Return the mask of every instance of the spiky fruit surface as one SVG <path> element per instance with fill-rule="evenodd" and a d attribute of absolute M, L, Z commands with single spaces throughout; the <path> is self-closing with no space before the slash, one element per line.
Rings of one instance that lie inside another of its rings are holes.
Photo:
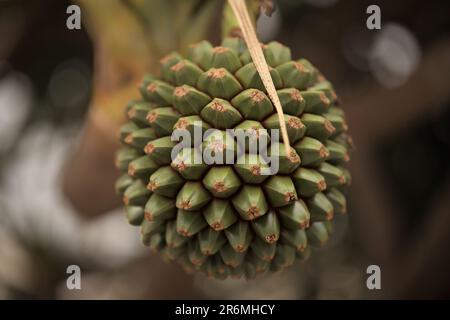
<path fill-rule="evenodd" d="M 331 84 L 306 59 L 292 61 L 290 49 L 276 42 L 262 46 L 284 111 L 287 130 L 292 148 L 290 154 L 286 154 L 282 138 L 266 146 L 273 157 L 279 157 L 279 170 L 273 175 L 260 174 L 269 164 L 261 162 L 251 147 L 261 135 L 270 136 L 271 130 L 280 128 L 278 117 L 242 40 L 225 39 L 219 48 L 205 41 L 192 46 L 187 58 L 175 53 L 161 59 L 161 77 L 147 76 L 140 87 L 143 101 L 133 102 L 127 108 L 129 122 L 122 127 L 119 137 L 125 146 L 117 153 L 116 163 L 124 175 L 117 181 L 116 190 L 123 196 L 129 223 L 140 227 L 143 243 L 160 252 L 167 260 L 176 260 L 188 271 L 201 271 L 210 276 L 222 279 L 232 276 L 252 278 L 258 274 L 279 270 L 292 264 L 297 259 L 306 259 L 310 253 L 310 247 L 321 246 L 329 239 L 333 215 L 346 213 L 346 200 L 343 191 L 350 182 L 348 171 L 341 166 L 349 160 L 348 151 L 351 145 L 343 110 L 339 108 L 337 98 Z M 171 139 L 172 133 L 203 133 L 210 129 L 219 129 L 203 139 L 195 139 L 172 155 L 176 142 Z M 249 130 L 255 134 L 249 136 L 243 145 L 238 145 L 235 139 L 227 140 L 227 129 L 235 128 Z M 206 163 L 202 156 L 206 151 L 223 160 L 228 155 L 234 160 L 232 164 Z M 271 149 L 276 145 L 280 148 L 275 152 Z"/>

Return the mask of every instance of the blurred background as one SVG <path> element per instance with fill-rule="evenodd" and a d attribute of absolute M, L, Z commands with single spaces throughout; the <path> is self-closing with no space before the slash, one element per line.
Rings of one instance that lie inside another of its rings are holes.
<path fill-rule="evenodd" d="M 307 58 L 331 80 L 340 95 L 356 146 L 350 164 L 353 182 L 349 197 L 349 215 L 336 218 L 335 232 L 329 244 L 316 252 L 308 262 L 297 264 L 284 272 L 248 282 L 241 280 L 214 281 L 200 276 L 187 275 L 175 266 L 166 264 L 140 244 L 138 231 L 127 223 L 112 185 L 118 174 L 113 164 L 117 129 L 122 121 L 122 109 L 128 100 L 138 97 L 136 86 L 144 73 L 155 70 L 160 57 L 173 50 L 186 50 L 186 44 L 207 38 L 217 45 L 221 39 L 219 21 L 223 1 L 215 0 L 81 0 L 74 2 L 55 0 L 1 0 L 0 9 L 0 298 L 107 299 L 195 298 L 260 299 L 450 298 L 450 143 L 450 3 L 446 1 L 277 0 L 278 9 L 271 18 L 262 16 L 257 25 L 261 41 L 277 40 L 291 47 L 294 56 Z M 66 289 L 66 267 L 73 264 L 80 265 L 82 272 L 82 291 Z M 72 4 L 81 6 L 81 30 L 68 30 L 66 8 Z M 366 8 L 375 3 L 381 8 L 381 30 L 368 30 Z M 367 290 L 368 265 L 380 265 L 382 290 Z"/>

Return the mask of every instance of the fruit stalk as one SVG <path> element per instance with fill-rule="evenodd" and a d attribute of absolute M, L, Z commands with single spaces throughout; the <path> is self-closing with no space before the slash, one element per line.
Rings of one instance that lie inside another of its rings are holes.
<path fill-rule="evenodd" d="M 255 25 L 250 17 L 249 11 L 246 3 L 242 0 L 227 0 L 237 20 L 244 39 L 247 45 L 250 55 L 267 92 L 274 105 L 277 112 L 286 153 L 289 155 L 291 149 L 282 106 L 274 85 L 267 62 L 260 44 L 256 36 Z"/>

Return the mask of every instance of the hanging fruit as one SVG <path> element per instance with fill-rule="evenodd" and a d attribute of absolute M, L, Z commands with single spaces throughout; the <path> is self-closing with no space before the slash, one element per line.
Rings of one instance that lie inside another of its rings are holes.
<path fill-rule="evenodd" d="M 270 78 L 281 107 L 281 113 L 261 76 L 252 54 L 238 29 L 231 27 L 231 9 L 227 6 L 224 19 L 228 21 L 226 34 L 236 37 L 225 37 L 220 46 L 215 47 L 206 41 L 191 45 L 186 58 L 175 52 L 161 59 L 161 72 L 159 76 L 146 76 L 140 86 L 141 100 L 131 103 L 127 109 L 128 123 L 121 128 L 120 138 L 124 146 L 117 154 L 116 165 L 123 173 L 116 185 L 117 192 L 122 195 L 130 224 L 139 226 L 143 243 L 160 252 L 166 259 L 179 262 L 188 271 L 196 270 L 216 278 L 224 279 L 230 276 L 252 278 L 258 274 L 280 270 L 294 263 L 295 259 L 307 259 L 312 247 L 325 245 L 329 237 L 334 215 L 346 213 L 346 198 L 343 192 L 350 182 L 348 171 L 342 167 L 349 159 L 348 151 L 350 147 L 344 113 L 340 107 L 333 87 L 310 62 L 304 59 L 293 60 L 290 49 L 276 41 L 262 45 L 262 52 L 269 68 Z M 270 175 L 264 174 L 269 165 L 253 152 L 251 145 L 260 141 L 263 135 L 269 155 L 279 163 L 278 171 Z M 187 132 L 191 137 L 196 130 L 203 134 L 212 131 L 205 139 L 193 139 L 177 151 L 177 142 L 172 139 L 173 133 Z M 243 145 L 228 136 L 227 129 L 242 129 L 251 132 Z M 273 129 L 284 131 L 276 141 L 269 138 Z M 215 162 L 206 162 L 204 158 L 205 153 L 212 155 Z M 223 162 L 227 155 L 231 157 L 231 162 Z"/>

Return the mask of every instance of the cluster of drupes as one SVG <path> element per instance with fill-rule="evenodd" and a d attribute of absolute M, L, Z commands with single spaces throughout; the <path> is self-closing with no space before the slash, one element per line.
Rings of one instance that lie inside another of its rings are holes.
<path fill-rule="evenodd" d="M 292 61 L 290 49 L 276 42 L 262 46 L 282 106 L 291 149 L 288 153 L 281 137 L 274 144 L 267 139 L 269 153 L 277 145 L 276 152 L 269 155 L 278 159 L 278 171 L 271 175 L 262 174 L 268 164 L 251 152 L 250 145 L 272 129 L 280 129 L 279 117 L 266 92 L 248 51 L 240 39 L 228 38 L 218 48 L 205 41 L 191 46 L 185 58 L 175 52 L 160 60 L 161 72 L 159 77 L 147 75 L 139 87 L 143 99 L 129 103 L 126 112 L 129 122 L 121 128 L 120 139 L 123 144 L 116 157 L 116 164 L 123 174 L 116 184 L 117 192 L 123 196 L 129 223 L 139 226 L 143 243 L 160 252 L 166 259 L 177 261 L 188 271 L 201 271 L 212 277 L 223 279 L 229 276 L 253 278 L 258 274 L 279 270 L 309 256 L 312 247 L 323 245 L 330 237 L 333 215 L 346 213 L 345 187 L 350 184 L 350 175 L 343 165 L 349 160 L 348 151 L 351 147 L 344 115 L 332 86 L 311 63 L 304 59 Z M 195 139 L 173 154 L 178 142 L 173 140 L 173 133 L 192 133 L 196 130 L 214 132 L 203 139 Z M 227 162 L 209 163 L 195 161 L 205 150 L 219 158 L 231 149 L 236 151 L 234 165 Z M 253 131 L 244 144 L 226 143 L 227 129 L 243 129 Z"/>

